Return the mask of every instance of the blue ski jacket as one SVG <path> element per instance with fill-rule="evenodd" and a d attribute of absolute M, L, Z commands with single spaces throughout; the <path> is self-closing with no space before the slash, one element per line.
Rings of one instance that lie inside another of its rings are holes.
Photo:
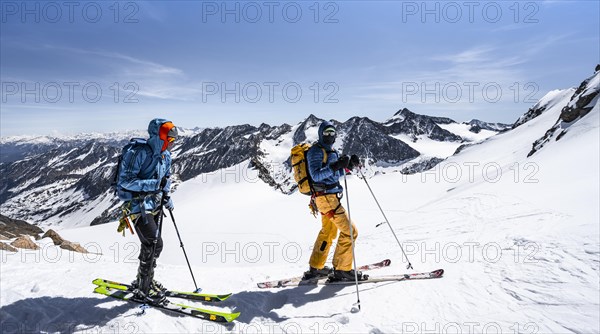
<path fill-rule="evenodd" d="M 171 174 L 171 153 L 167 150 L 161 151 L 164 142 L 159 137 L 159 130 L 162 124 L 169 122 L 168 120 L 158 118 L 151 121 L 148 127 L 149 138 L 146 142 L 150 149 L 138 149 L 132 159 L 128 161 L 123 160 L 119 172 L 119 187 L 128 192 L 144 194 L 153 194 L 153 196 L 147 196 L 143 197 L 143 206 L 146 211 L 153 211 L 159 206 L 163 192 L 170 193 L 171 180 L 167 180 L 166 184 L 163 188 L 159 190 L 162 178 L 169 178 Z M 141 199 L 132 198 L 131 213 L 141 213 Z M 142 170 L 147 158 L 151 160 L 150 164 L 146 163 L 147 167 Z"/>
<path fill-rule="evenodd" d="M 324 144 L 322 134 L 324 129 L 328 127 L 334 127 L 332 123 L 328 121 L 323 121 L 319 127 L 318 133 L 319 137 L 318 143 L 314 145 L 308 150 L 307 155 L 309 173 L 313 181 L 313 184 L 317 192 L 324 192 L 330 194 L 339 193 L 343 192 L 343 188 L 339 182 L 339 178 L 343 176 L 343 170 L 333 171 L 330 165 L 338 160 L 339 156 L 338 152 L 330 145 Z M 327 152 L 327 160 L 323 163 L 324 154 L 323 149 Z"/>

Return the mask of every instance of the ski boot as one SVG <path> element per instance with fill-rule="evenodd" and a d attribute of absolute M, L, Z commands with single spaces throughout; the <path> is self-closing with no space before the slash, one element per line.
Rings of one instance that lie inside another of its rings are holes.
<path fill-rule="evenodd" d="M 317 278 L 325 278 L 333 272 L 333 269 L 327 266 L 325 266 L 321 269 L 317 269 L 313 267 L 310 267 L 309 271 L 305 272 L 302 278 L 302 280 L 308 280 Z"/>
<path fill-rule="evenodd" d="M 153 279 L 154 273 L 155 261 L 150 262 L 148 261 L 140 261 L 137 278 L 132 285 L 132 291 L 135 295 L 134 298 L 147 303 L 155 305 L 167 302 L 165 291 L 167 290 L 161 284 Z"/>
<path fill-rule="evenodd" d="M 165 294 L 167 290 L 161 283 L 156 280 L 153 279 L 150 286 L 150 289 Z"/>
<path fill-rule="evenodd" d="M 134 294 L 134 298 L 143 301 L 148 304 L 153 305 L 159 305 L 167 303 L 168 301 L 166 298 L 166 289 L 157 281 L 153 280 L 150 284 L 150 286 L 146 293 L 140 287 L 138 278 L 135 284 L 132 284 L 132 291 Z"/>
<path fill-rule="evenodd" d="M 148 304 L 155 305 L 159 305 L 168 303 L 168 301 L 166 298 L 165 292 L 162 290 L 158 290 L 154 288 L 152 288 L 147 292 L 149 293 L 145 296 L 145 300 L 146 300 Z"/>
<path fill-rule="evenodd" d="M 356 278 L 358 278 L 358 281 L 363 281 L 368 279 L 368 275 L 363 274 L 361 271 L 358 271 L 356 277 L 355 276 L 355 271 L 353 270 L 344 271 L 340 270 L 336 270 L 334 269 L 332 274 L 329 275 L 329 282 L 348 281 L 355 281 Z"/>

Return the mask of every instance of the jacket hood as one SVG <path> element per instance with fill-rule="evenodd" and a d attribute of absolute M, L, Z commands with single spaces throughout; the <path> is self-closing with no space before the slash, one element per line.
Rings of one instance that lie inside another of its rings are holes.
<path fill-rule="evenodd" d="M 147 142 L 150 145 L 155 156 L 161 155 L 161 149 L 164 143 L 159 137 L 159 130 L 162 124 L 169 122 L 169 120 L 158 118 L 151 120 L 148 126 L 148 130 L 149 138 Z"/>
<path fill-rule="evenodd" d="M 335 127 L 331 122 L 327 121 L 323 121 L 320 125 L 318 131 L 318 139 L 320 144 L 326 147 L 332 146 L 324 143 L 323 138 L 323 132 L 325 129 L 330 127 L 335 129 Z"/>

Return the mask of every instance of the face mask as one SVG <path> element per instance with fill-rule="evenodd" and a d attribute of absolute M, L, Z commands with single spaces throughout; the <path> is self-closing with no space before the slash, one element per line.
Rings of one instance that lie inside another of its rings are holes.
<path fill-rule="evenodd" d="M 332 145 L 335 141 L 336 137 L 336 133 L 335 129 L 330 127 L 331 128 L 326 128 L 323 132 L 322 136 L 323 140 L 323 143 L 327 145 Z"/>
<path fill-rule="evenodd" d="M 331 136 L 323 136 L 323 143 L 327 145 L 331 145 L 334 144 L 336 137 L 335 135 Z"/>

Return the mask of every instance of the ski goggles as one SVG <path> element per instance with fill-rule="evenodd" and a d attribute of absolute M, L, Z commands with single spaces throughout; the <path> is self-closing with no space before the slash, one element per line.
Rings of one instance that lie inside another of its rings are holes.
<path fill-rule="evenodd" d="M 336 134 L 336 133 L 335 129 L 331 128 L 330 128 L 323 130 L 323 136 L 335 136 Z"/>
<path fill-rule="evenodd" d="M 167 141 L 170 143 L 172 143 L 177 139 L 174 137 L 167 137 Z"/>

